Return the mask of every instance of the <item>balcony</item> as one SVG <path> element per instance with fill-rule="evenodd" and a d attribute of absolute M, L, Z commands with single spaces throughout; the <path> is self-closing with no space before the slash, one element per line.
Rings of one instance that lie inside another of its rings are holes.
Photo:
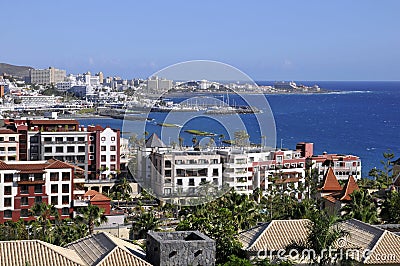
<path fill-rule="evenodd" d="M 76 207 L 87 207 L 88 205 L 88 201 L 80 200 L 73 200 L 73 206 Z"/>
<path fill-rule="evenodd" d="M 17 184 L 20 185 L 32 185 L 41 184 L 45 184 L 45 180 L 41 179 L 37 179 L 31 178 L 29 179 L 25 179 L 17 181 Z"/>
<path fill-rule="evenodd" d="M 85 178 L 84 177 L 80 177 L 78 178 L 74 178 L 73 181 L 75 184 L 81 183 L 85 183 Z"/>

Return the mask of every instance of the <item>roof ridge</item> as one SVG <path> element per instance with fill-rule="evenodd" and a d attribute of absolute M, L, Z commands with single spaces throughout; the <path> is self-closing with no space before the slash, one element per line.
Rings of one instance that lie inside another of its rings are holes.
<path fill-rule="evenodd" d="M 339 182 L 336 176 L 333 171 L 333 167 L 329 167 L 328 170 L 325 175 L 323 180 L 323 184 L 321 188 L 321 190 L 326 190 L 330 191 L 332 190 L 337 191 L 341 191 L 342 189 L 342 187 Z M 334 184 L 328 184 L 328 182 L 332 183 Z M 330 188 L 325 188 L 325 187 L 329 187 Z"/>
<path fill-rule="evenodd" d="M 271 225 L 271 224 L 275 222 L 277 220 L 272 220 L 268 223 L 263 225 L 260 225 L 262 226 L 260 227 L 265 226 L 265 228 L 263 230 L 253 242 L 247 249 L 249 249 L 253 247 L 256 243 L 262 236 L 263 235 L 264 235 L 267 230 Z"/>
<path fill-rule="evenodd" d="M 37 242 L 44 246 L 51 249 L 52 251 L 57 253 L 57 254 L 62 256 L 68 259 L 69 260 L 81 265 L 87 265 L 75 250 L 70 249 L 45 242 L 46 241 L 37 240 Z M 76 261 L 75 259 L 70 256 L 66 256 L 66 254 L 63 254 L 59 252 L 58 248 L 65 249 L 66 252 L 70 252 L 75 254 L 77 258 L 81 259 L 79 260 L 81 261 Z"/>
<path fill-rule="evenodd" d="M 119 248 L 119 247 L 120 246 L 116 245 L 99 261 L 97 261 L 96 260 L 95 265 L 101 265 L 101 263 L 103 263 L 105 259 L 107 259 L 110 255 L 111 257 L 111 254 L 115 252 L 115 250 Z"/>
<path fill-rule="evenodd" d="M 364 264 L 371 258 L 373 253 L 377 247 L 380 242 L 386 234 L 389 231 L 385 230 L 384 231 L 375 243 L 373 247 L 370 251 L 370 252 L 366 253 L 368 254 L 366 258 L 365 258 L 363 262 Z"/>

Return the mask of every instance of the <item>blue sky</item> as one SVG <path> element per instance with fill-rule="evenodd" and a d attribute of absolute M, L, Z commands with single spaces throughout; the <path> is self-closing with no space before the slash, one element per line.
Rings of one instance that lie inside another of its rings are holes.
<path fill-rule="evenodd" d="M 119 75 L 125 78 L 146 77 L 166 66 L 186 60 L 205 59 L 220 61 L 235 66 L 256 80 L 400 80 L 400 0 L 377 1 L 365 0 L 351 0 L 319 1 L 314 0 L 246 1 L 223 0 L 185 1 L 32 1 L 9 0 L 1 3 L 1 19 L 0 62 L 44 68 L 51 66 L 66 69 L 68 73 L 96 72 L 102 71 L 107 75 Z"/>

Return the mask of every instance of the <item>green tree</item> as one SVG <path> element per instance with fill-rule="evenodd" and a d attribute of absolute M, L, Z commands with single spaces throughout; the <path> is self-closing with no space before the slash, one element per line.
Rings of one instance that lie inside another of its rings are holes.
<path fill-rule="evenodd" d="M 88 205 L 88 206 L 80 208 L 79 212 L 82 216 L 83 221 L 81 221 L 86 223 L 88 227 L 88 232 L 89 234 L 93 234 L 95 225 L 96 226 L 98 226 L 102 223 L 107 222 L 107 218 L 104 214 L 104 209 L 100 209 L 98 206 L 92 205 Z"/>
<path fill-rule="evenodd" d="M 63 219 L 55 228 L 54 236 L 54 240 L 53 244 L 60 246 L 63 246 L 86 236 L 88 232 L 88 229 L 87 224 L 80 222 L 79 219 Z"/>
<path fill-rule="evenodd" d="M 384 222 L 389 223 L 397 224 L 400 223 L 400 194 L 396 191 L 390 191 L 386 196 L 384 203 L 383 201 L 382 210 L 380 216 Z"/>
<path fill-rule="evenodd" d="M 154 216 L 154 213 L 150 211 L 151 212 L 146 212 L 142 211 L 141 213 L 133 218 L 132 226 L 131 230 L 131 234 L 135 236 L 134 238 L 141 239 L 146 238 L 148 230 L 158 231 L 159 230 L 160 220 Z"/>
<path fill-rule="evenodd" d="M 53 238 L 52 225 L 51 221 L 52 217 L 55 220 L 59 220 L 59 214 L 56 208 L 52 205 L 50 205 L 46 203 L 38 203 L 40 204 L 35 204 L 30 210 L 31 214 L 35 216 L 36 218 L 35 222 L 33 223 L 39 226 L 33 226 L 40 229 L 39 239 L 40 239 L 44 241 L 52 243 Z"/>
<path fill-rule="evenodd" d="M 315 256 L 312 256 L 312 264 L 317 265 L 336 265 L 339 261 L 332 261 L 332 258 L 328 252 L 323 252 L 323 250 L 327 250 L 331 247 L 334 247 L 334 244 L 341 238 L 348 234 L 337 226 L 338 217 L 329 215 L 325 212 L 316 210 L 309 214 L 310 222 L 307 227 L 309 233 L 305 243 L 295 243 L 287 248 L 297 248 L 300 252 L 305 249 L 311 250 L 315 251 Z M 344 248 L 338 248 L 339 253 Z"/>
<path fill-rule="evenodd" d="M 378 218 L 377 207 L 374 202 L 372 197 L 367 190 L 356 190 L 350 195 L 351 199 L 351 202 L 347 204 L 343 207 L 341 211 L 345 212 L 344 219 L 348 219 L 353 218 L 370 224 L 378 222 L 377 216 Z"/>

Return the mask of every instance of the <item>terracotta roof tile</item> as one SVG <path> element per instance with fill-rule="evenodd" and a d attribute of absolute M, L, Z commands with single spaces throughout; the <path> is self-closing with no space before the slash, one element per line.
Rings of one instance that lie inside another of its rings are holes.
<path fill-rule="evenodd" d="M 325 175 L 323 182 L 323 185 L 320 190 L 325 191 L 341 191 L 342 189 L 334 173 L 332 168 L 330 167 Z"/>
<path fill-rule="evenodd" d="M 111 201 L 111 199 L 104 195 L 100 193 L 99 193 L 95 195 L 90 199 L 90 202 L 108 201 Z"/>
<path fill-rule="evenodd" d="M 343 188 L 341 195 L 340 200 L 347 200 L 347 201 L 351 200 L 350 194 L 351 195 L 355 190 L 359 190 L 359 188 L 356 181 L 355 180 L 353 176 L 349 176 L 348 180 L 346 184 Z"/>
<path fill-rule="evenodd" d="M 0 128 L 0 134 L 19 134 L 10 129 L 4 128 Z"/>
<path fill-rule="evenodd" d="M 94 190 L 89 190 L 84 194 L 84 198 L 86 198 L 90 200 L 90 202 L 107 201 L 111 201 L 111 199 L 101 193 Z"/>

